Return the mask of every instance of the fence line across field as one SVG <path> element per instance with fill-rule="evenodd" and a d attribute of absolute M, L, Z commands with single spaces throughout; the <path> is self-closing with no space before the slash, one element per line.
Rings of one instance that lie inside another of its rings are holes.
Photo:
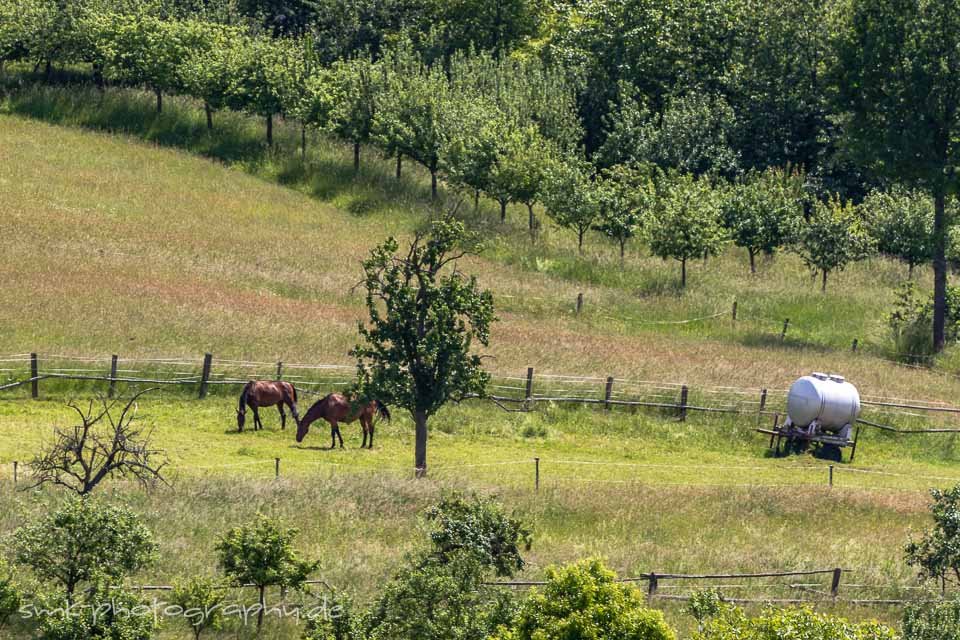
<path fill-rule="evenodd" d="M 495 374 L 490 389 L 506 395 L 491 394 L 486 397 L 498 403 L 516 403 L 529 410 L 538 403 L 601 405 L 607 410 L 613 407 L 648 408 L 675 411 L 682 421 L 689 412 L 754 415 L 759 416 L 776 414 L 771 405 L 784 403 L 787 390 L 755 387 L 711 386 L 696 388 L 678 382 L 622 379 L 607 377 L 534 372 L 533 368 L 528 368 L 526 377 Z M 120 369 L 118 363 L 138 360 L 183 366 L 191 363 L 183 358 L 124 359 L 118 356 L 96 357 L 55 355 L 51 356 L 33 353 L 20 360 L 29 366 L 29 377 L 0 385 L 0 391 L 30 384 L 32 397 L 39 398 L 39 382 L 46 380 L 73 380 L 109 383 L 112 398 L 117 383 L 197 386 L 199 397 L 205 397 L 210 387 L 246 384 L 248 378 L 231 376 L 230 371 L 214 370 L 214 359 L 211 353 L 192 363 L 198 369 L 150 372 L 140 369 Z M 280 377 L 285 370 L 324 372 L 317 380 L 297 376 L 296 383 L 310 393 L 310 387 L 344 387 L 351 383 L 354 367 L 339 364 L 273 363 L 224 359 L 216 361 L 217 366 L 255 365 Z M 938 400 L 920 400 L 863 395 L 862 405 L 887 413 L 896 413 L 896 409 L 960 416 L 960 408 Z M 98 375 L 88 367 L 41 367 L 43 363 L 61 358 L 77 361 L 110 363 L 110 370 Z M 901 429 L 862 419 L 861 424 L 903 434 L 960 432 L 957 428 Z M 929 417 L 925 415 L 901 411 L 897 414 L 909 417 Z M 4 356 L 1 360 L 15 360 L 21 356 Z M 697 393 L 704 398 L 697 401 L 693 394 Z M 509 384 L 496 384 L 501 379 Z"/>

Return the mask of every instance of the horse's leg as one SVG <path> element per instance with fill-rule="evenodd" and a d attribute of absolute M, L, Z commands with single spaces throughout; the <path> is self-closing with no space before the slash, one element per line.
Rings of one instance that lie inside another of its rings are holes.
<path fill-rule="evenodd" d="M 368 449 L 372 450 L 373 446 L 374 434 L 374 429 L 375 421 L 371 416 L 369 423 L 369 440 Z"/>
<path fill-rule="evenodd" d="M 255 431 L 262 429 L 262 423 L 259 415 L 258 406 L 254 405 L 253 407 L 254 417 L 254 427 Z"/>
<path fill-rule="evenodd" d="M 335 428 L 337 437 L 339 441 L 340 448 L 343 449 L 344 447 L 344 443 L 338 423 L 335 423 Z"/>
<path fill-rule="evenodd" d="M 365 419 L 361 415 L 360 422 L 363 436 L 362 440 L 361 449 L 366 448 L 367 442 L 368 426 Z"/>
<path fill-rule="evenodd" d="M 281 418 L 281 430 L 285 430 L 285 414 L 283 406 L 283 402 L 281 402 L 278 406 L 279 413 Z"/>
<path fill-rule="evenodd" d="M 337 428 L 336 423 L 330 423 L 331 427 L 331 444 L 330 449 L 333 450 L 336 444 L 336 438 Z"/>

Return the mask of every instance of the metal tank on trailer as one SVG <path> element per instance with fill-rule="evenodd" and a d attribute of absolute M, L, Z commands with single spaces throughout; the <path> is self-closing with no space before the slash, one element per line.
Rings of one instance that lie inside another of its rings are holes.
<path fill-rule="evenodd" d="M 817 372 L 801 377 L 792 384 L 787 396 L 787 419 L 780 425 L 778 415 L 772 429 L 757 429 L 771 436 L 770 446 L 779 454 L 783 443 L 789 448 L 814 444 L 822 448 L 829 448 L 834 457 L 840 459 L 840 449 L 852 446 L 850 460 L 854 458 L 859 431 L 856 426 L 861 407 L 859 391 L 842 376 Z"/>

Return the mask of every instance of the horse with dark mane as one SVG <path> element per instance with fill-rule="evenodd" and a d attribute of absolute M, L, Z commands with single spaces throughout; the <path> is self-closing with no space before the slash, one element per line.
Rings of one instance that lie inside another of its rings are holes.
<path fill-rule="evenodd" d="M 296 441 L 300 443 L 308 433 L 310 425 L 318 419 L 325 419 L 331 426 L 331 450 L 335 447 L 338 437 L 340 448 L 344 447 L 343 441 L 339 427 L 339 423 L 350 423 L 359 419 L 363 432 L 363 440 L 361 448 L 373 448 L 374 428 L 374 417 L 377 415 L 390 421 L 390 413 L 387 407 L 377 399 L 364 403 L 355 401 L 341 393 L 331 393 L 311 406 L 298 425 Z M 369 447 L 367 444 L 369 434 Z"/>
<path fill-rule="evenodd" d="M 289 407 L 295 421 L 299 426 L 299 418 L 297 406 L 297 391 L 291 383 L 282 381 L 251 381 L 245 385 L 240 396 L 237 417 L 238 431 L 243 431 L 247 406 L 254 411 L 254 430 L 262 429 L 263 425 L 258 412 L 259 407 L 277 406 L 281 417 L 281 429 L 285 429 L 285 418 L 284 405 Z"/>

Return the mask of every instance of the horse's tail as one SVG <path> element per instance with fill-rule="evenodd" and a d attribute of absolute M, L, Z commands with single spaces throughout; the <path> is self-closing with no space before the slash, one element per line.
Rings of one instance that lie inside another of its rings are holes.
<path fill-rule="evenodd" d="M 250 389 L 251 389 L 252 382 L 248 382 L 244 387 L 242 391 L 239 399 L 238 412 L 242 413 L 245 412 L 245 407 Z"/>
<path fill-rule="evenodd" d="M 391 419 L 391 415 L 389 410 L 385 404 L 378 400 L 374 400 L 376 407 L 377 412 L 380 416 L 388 421 L 392 420 Z"/>

